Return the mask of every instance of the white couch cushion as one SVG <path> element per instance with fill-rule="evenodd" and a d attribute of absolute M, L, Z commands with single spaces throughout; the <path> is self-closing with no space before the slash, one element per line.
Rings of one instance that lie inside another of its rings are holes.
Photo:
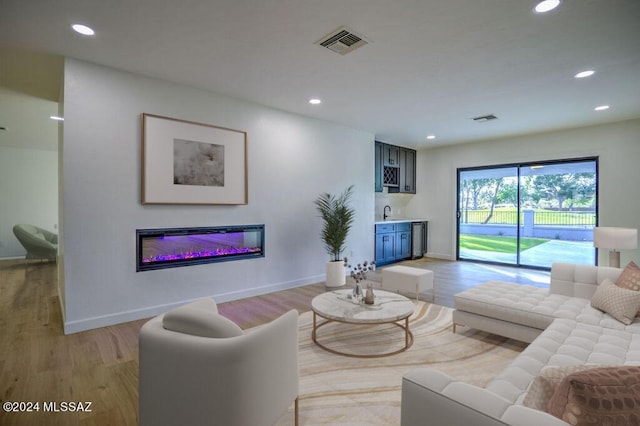
<path fill-rule="evenodd" d="M 513 283 L 497 281 L 490 281 L 454 295 L 455 309 L 544 330 L 557 318 L 570 319 L 587 324 L 623 330 L 629 327 L 637 328 L 640 332 L 640 319 L 636 319 L 631 325 L 627 326 L 606 313 L 592 307 L 589 299 L 568 296 L 557 294 L 550 294 L 548 289 Z"/>
<path fill-rule="evenodd" d="M 590 299 L 594 293 L 597 285 L 601 283 L 604 279 L 608 278 L 615 281 L 623 270 L 618 268 L 601 266 L 582 265 L 567 263 L 555 262 L 552 266 L 550 278 L 550 293 L 583 298 Z"/>
<path fill-rule="evenodd" d="M 506 410 L 501 419 L 501 420 L 511 426 L 565 426 L 568 424 L 544 412 L 518 405 L 512 405 Z"/>
<path fill-rule="evenodd" d="M 547 366 L 562 366 L 586 364 L 631 365 L 640 365 L 640 328 L 628 326 L 624 330 L 619 330 L 586 324 L 566 319 L 557 319 L 533 342 L 493 381 L 486 388 L 513 402 L 521 403 L 529 386 L 542 369 Z"/>
<path fill-rule="evenodd" d="M 534 328 L 545 329 L 553 320 L 557 311 L 567 303 L 571 304 L 571 297 L 559 295 L 550 295 L 548 289 L 499 281 L 490 281 L 454 295 L 454 304 L 456 309 L 507 321 L 526 325 Z M 583 307 L 570 308 L 566 307 L 577 314 Z"/>
<path fill-rule="evenodd" d="M 445 387 L 441 393 L 457 401 L 480 412 L 496 418 L 500 418 L 509 406 L 509 402 L 494 393 L 488 392 L 481 388 L 462 382 L 457 381 L 450 384 Z"/>

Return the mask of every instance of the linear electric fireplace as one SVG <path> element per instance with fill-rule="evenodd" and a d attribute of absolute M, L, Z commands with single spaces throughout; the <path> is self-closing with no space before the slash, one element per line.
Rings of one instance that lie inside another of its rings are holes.
<path fill-rule="evenodd" d="M 264 225 L 243 225 L 235 226 L 184 228 L 142 229 L 136 230 L 137 251 L 137 271 L 142 271 L 224 261 L 264 257 Z"/>

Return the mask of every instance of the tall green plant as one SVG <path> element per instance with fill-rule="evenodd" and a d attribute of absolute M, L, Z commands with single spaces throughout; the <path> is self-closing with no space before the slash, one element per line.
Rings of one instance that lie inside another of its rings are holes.
<path fill-rule="evenodd" d="M 332 261 L 341 261 L 341 254 L 344 250 L 347 236 L 354 219 L 355 213 L 354 209 L 349 206 L 349 202 L 352 194 L 353 184 L 338 196 L 327 193 L 321 194 L 314 202 L 319 213 L 324 222 L 321 234 L 321 238 L 328 253 L 332 258 Z"/>

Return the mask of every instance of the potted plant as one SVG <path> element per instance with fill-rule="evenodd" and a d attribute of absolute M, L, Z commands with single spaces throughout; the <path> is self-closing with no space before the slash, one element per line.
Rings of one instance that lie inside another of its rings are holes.
<path fill-rule="evenodd" d="M 326 287 L 337 287 L 345 285 L 345 271 L 344 262 L 341 258 L 341 254 L 344 250 L 347 236 L 354 219 L 355 213 L 354 209 L 349 206 L 349 202 L 352 194 L 353 186 L 352 184 L 343 193 L 338 196 L 327 193 L 321 194 L 314 202 L 319 213 L 324 222 L 321 234 L 321 238 L 327 252 L 331 258 L 327 264 L 326 277 Z"/>

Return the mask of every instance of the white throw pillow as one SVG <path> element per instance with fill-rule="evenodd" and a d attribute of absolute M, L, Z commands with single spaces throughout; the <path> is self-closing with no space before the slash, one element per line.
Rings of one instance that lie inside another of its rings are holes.
<path fill-rule="evenodd" d="M 237 325 L 228 319 L 218 314 L 215 309 L 203 309 L 202 305 L 190 304 L 175 309 L 165 314 L 162 322 L 165 329 L 173 331 L 197 336 L 213 338 L 225 338 L 239 336 L 243 334 L 242 329 Z"/>
<path fill-rule="evenodd" d="M 614 282 L 609 279 L 605 279 L 597 288 L 591 300 L 591 306 L 605 312 L 624 324 L 627 325 L 631 324 L 640 308 L 640 292 L 621 288 L 617 286 Z"/>

